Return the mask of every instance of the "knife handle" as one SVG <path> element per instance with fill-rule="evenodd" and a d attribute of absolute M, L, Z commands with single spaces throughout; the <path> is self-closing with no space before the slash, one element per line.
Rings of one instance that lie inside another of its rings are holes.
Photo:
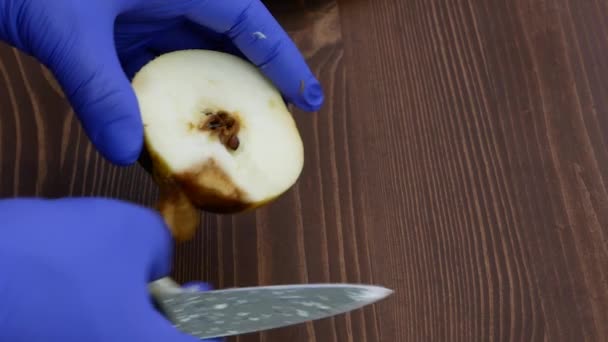
<path fill-rule="evenodd" d="M 157 301 L 170 296 L 178 294 L 185 292 L 176 281 L 169 277 L 164 277 L 148 284 L 148 289 L 153 298 Z"/>

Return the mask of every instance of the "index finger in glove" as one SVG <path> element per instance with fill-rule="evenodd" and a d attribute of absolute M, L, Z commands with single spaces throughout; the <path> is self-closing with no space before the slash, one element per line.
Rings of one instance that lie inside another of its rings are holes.
<path fill-rule="evenodd" d="M 254 64 L 275 84 L 288 100 L 303 110 L 315 111 L 320 108 L 324 100 L 322 87 L 309 68 L 297 47 L 264 5 L 258 0 L 234 0 L 230 1 L 204 1 L 196 2 L 185 16 L 192 21 L 198 24 L 227 35 L 238 49 Z"/>

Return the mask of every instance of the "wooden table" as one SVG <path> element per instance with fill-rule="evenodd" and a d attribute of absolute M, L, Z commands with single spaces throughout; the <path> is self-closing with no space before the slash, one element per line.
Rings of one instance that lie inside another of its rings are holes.
<path fill-rule="evenodd" d="M 231 217 L 205 216 L 197 240 L 177 247 L 175 276 L 180 280 L 209 280 L 219 287 L 311 282 L 360 282 L 384 285 L 396 289 L 395 296 L 374 306 L 327 320 L 231 339 L 241 341 L 598 341 L 608 341 L 608 20 L 608 0 L 555 0 L 473 1 L 399 0 L 273 1 L 271 8 L 293 36 L 327 89 L 327 102 L 320 114 L 294 112 L 306 143 L 306 166 L 298 185 L 277 202 L 253 213 Z M 51 78 L 35 61 L 5 47 L 0 52 L 0 142 L 0 192 L 2 196 L 36 196 L 103 195 L 151 205 L 158 194 L 154 185 L 139 165 L 122 170 L 107 163 L 95 152 Z"/>

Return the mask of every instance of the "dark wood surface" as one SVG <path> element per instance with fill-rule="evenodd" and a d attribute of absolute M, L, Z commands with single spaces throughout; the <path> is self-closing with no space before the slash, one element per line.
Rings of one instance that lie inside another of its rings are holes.
<path fill-rule="evenodd" d="M 205 216 L 198 237 L 177 249 L 175 276 L 180 280 L 208 280 L 218 287 L 311 282 L 362 282 L 394 287 L 396 294 L 382 303 L 345 315 L 308 324 L 230 339 L 238 342 L 261 341 L 608 341 L 608 19 L 608 1 L 600 0 L 433 1 L 429 0 L 268 1 L 273 11 L 293 36 L 327 89 L 327 104 L 319 114 L 294 112 L 306 143 L 306 166 L 298 185 L 277 202 L 253 213 L 231 217 Z M 103 195 L 153 205 L 158 192 L 146 173 L 137 166 L 121 169 L 104 162 L 86 139 L 69 106 L 48 75 L 36 62 L 5 46 L 0 51 L 0 195 L 5 196 L 34 196 Z"/>

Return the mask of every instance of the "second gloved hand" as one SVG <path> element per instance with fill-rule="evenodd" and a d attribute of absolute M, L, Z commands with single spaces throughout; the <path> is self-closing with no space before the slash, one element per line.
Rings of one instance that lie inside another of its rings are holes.
<path fill-rule="evenodd" d="M 319 109 L 323 101 L 323 91 L 294 44 L 259 0 L 201 1 L 183 0 L 5 0 L 0 3 L 0 39 L 34 56 L 53 71 L 74 109 L 90 139 L 104 157 L 119 165 L 128 165 L 136 161 L 143 147 L 143 128 L 136 99 L 128 80 L 142 66 L 156 56 L 170 51 L 194 48 L 213 49 L 243 55 L 256 65 L 279 89 L 288 101 L 305 110 L 314 111 Z"/>
<path fill-rule="evenodd" d="M 200 340 L 177 331 L 153 306 L 147 289 L 148 283 L 170 274 L 172 239 L 161 218 L 153 211 L 127 203 L 102 199 L 85 199 L 75 198 L 55 200 L 17 199 L 0 201 L 0 295 L 0 341 L 23 342 L 137 342 L 141 341 L 170 342 L 195 342 Z"/>

